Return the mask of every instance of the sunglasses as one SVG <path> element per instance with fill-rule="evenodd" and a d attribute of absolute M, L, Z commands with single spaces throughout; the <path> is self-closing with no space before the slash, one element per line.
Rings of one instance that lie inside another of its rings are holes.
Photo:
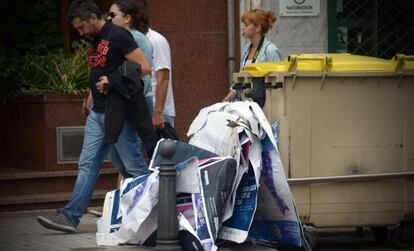
<path fill-rule="evenodd" d="M 109 12 L 108 15 L 110 18 L 114 18 L 116 15 L 116 13 L 114 12 Z"/>
<path fill-rule="evenodd" d="M 112 11 L 108 13 L 108 16 L 111 18 L 116 18 L 114 17 L 118 15 L 118 14 L 114 12 L 113 13 Z"/>

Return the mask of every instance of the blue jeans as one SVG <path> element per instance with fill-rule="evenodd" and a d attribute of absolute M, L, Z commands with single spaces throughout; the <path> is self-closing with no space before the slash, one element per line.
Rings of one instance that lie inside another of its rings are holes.
<path fill-rule="evenodd" d="M 152 118 L 153 111 L 154 109 L 153 96 L 146 96 L 145 99 L 146 97 L 146 101 L 149 113 Z"/>
<path fill-rule="evenodd" d="M 111 146 L 108 154 L 109 158 L 112 163 L 122 175 L 122 176 L 126 178 L 133 177 L 137 177 L 148 173 L 148 165 L 144 158 L 145 154 L 145 149 L 141 140 L 133 127 L 130 123 L 126 122 L 118 139 L 116 143 L 112 146 Z M 147 105 L 149 110 L 150 116 L 152 116 L 153 106 L 152 96 L 148 96 L 150 97 L 146 97 Z"/>
<path fill-rule="evenodd" d="M 169 123 L 172 127 L 174 127 L 175 117 L 167 115 L 163 115 L 164 121 Z"/>
<path fill-rule="evenodd" d="M 110 160 L 112 163 L 122 175 L 122 176 L 126 178 L 133 177 L 137 177 L 148 173 L 148 165 L 144 158 L 145 152 L 143 144 L 141 140 L 138 136 L 135 130 L 131 124 L 127 122 L 125 122 L 121 133 L 116 143 L 110 147 L 108 155 Z"/>
<path fill-rule="evenodd" d="M 104 143 L 104 139 L 105 135 L 104 126 L 105 115 L 102 113 L 97 113 L 91 110 L 89 115 L 86 121 L 83 145 L 79 161 L 79 170 L 75 184 L 73 189 L 71 198 L 64 208 L 59 210 L 62 213 L 66 216 L 72 225 L 76 227 L 79 223 L 79 220 L 85 212 L 88 206 L 95 188 L 104 157 L 106 156 L 111 146 Z M 128 163 L 134 156 L 127 151 L 121 158 L 124 163 Z M 125 121 L 123 131 L 128 125 L 126 121 Z M 127 148 L 129 147 L 125 146 L 123 147 Z"/>

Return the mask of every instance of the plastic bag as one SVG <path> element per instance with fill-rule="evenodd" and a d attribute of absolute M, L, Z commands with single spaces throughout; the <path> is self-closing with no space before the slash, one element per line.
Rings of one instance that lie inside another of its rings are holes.
<path fill-rule="evenodd" d="M 159 139 L 164 138 L 166 139 L 179 140 L 178 136 L 175 130 L 171 125 L 170 123 L 166 122 L 164 124 L 164 129 L 158 129 L 157 128 L 156 133 Z"/>

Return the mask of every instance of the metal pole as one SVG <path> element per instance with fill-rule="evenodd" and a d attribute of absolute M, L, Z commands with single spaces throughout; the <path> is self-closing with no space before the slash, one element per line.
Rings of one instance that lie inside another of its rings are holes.
<path fill-rule="evenodd" d="M 176 212 L 176 173 L 175 166 L 171 159 L 175 153 L 175 142 L 169 139 L 160 142 L 159 152 L 162 158 L 159 170 L 159 192 L 158 215 L 157 244 L 154 250 L 182 250 L 178 240 L 178 226 Z"/>
<path fill-rule="evenodd" d="M 227 37 L 228 41 L 228 79 L 229 77 L 228 83 L 231 85 L 233 81 L 233 74 L 235 71 L 235 35 L 234 14 L 234 1 L 232 0 L 227 0 L 227 25 L 228 33 Z"/>

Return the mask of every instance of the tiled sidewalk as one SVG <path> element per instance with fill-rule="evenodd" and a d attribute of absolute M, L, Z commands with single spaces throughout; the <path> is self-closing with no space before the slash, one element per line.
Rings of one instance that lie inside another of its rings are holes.
<path fill-rule="evenodd" d="M 104 247 L 96 245 L 96 225 L 97 217 L 87 214 L 82 218 L 76 234 L 67 234 L 45 229 L 41 225 L 36 222 L 36 215 L 51 215 L 55 212 L 40 213 L 36 212 L 21 214 L 0 215 L 0 250 L 5 251 L 20 250 L 37 251 L 60 250 L 87 251 L 110 250 L 153 250 L 153 247 L 146 247 L 129 245 L 114 247 Z M 235 245 L 231 247 L 221 248 L 218 250 L 262 250 L 264 251 L 276 249 L 246 245 Z"/>
<path fill-rule="evenodd" d="M 98 250 L 137 250 L 137 246 L 103 247 L 96 246 L 96 240 L 95 236 L 96 230 L 96 222 L 97 218 L 94 216 L 86 214 L 82 219 L 78 228 L 78 232 L 74 234 L 67 234 L 45 229 L 36 221 L 36 215 L 13 216 L 0 218 L 0 250 L 73 250 L 87 250 L 91 251 Z M 138 250 L 153 250 L 150 248 L 141 248 Z M 50 215 L 54 213 L 49 213 Z"/>

